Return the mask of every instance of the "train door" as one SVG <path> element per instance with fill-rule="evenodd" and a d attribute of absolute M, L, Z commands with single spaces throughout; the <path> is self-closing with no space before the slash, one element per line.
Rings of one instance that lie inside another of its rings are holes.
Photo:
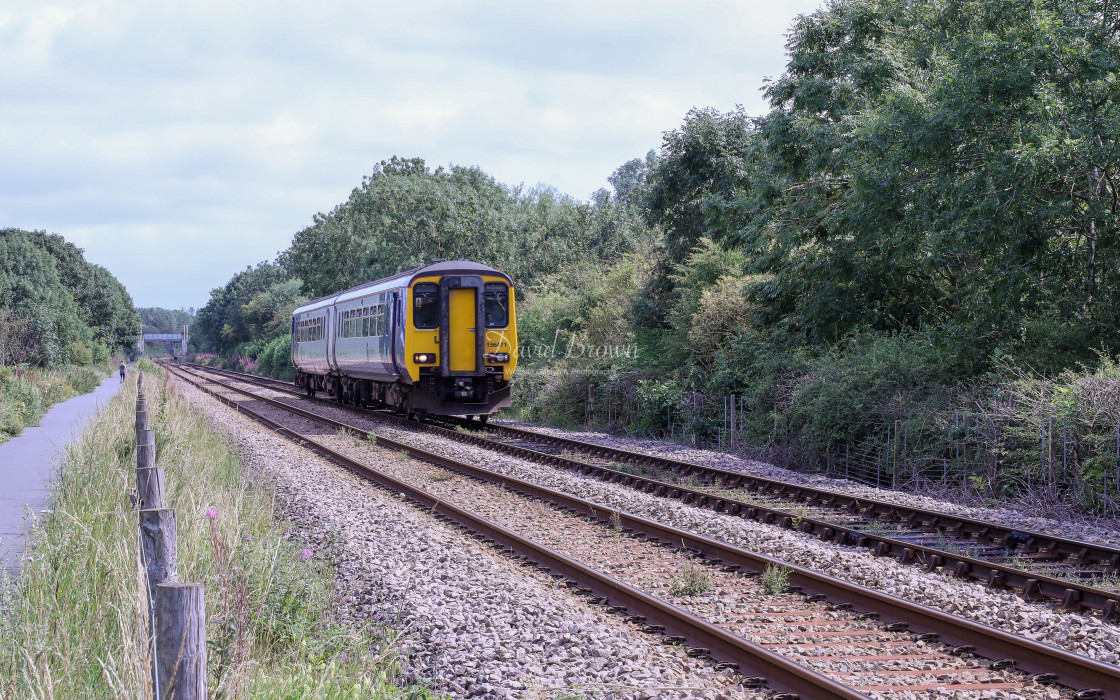
<path fill-rule="evenodd" d="M 338 370 L 338 366 L 335 356 L 339 324 L 339 314 L 333 303 L 327 307 L 324 319 L 326 338 L 325 354 L 327 367 L 328 372 Z"/>
<path fill-rule="evenodd" d="M 470 372 L 474 370 L 477 363 L 475 343 L 476 323 L 475 304 L 475 290 L 471 288 L 449 289 L 449 367 L 452 372 Z"/>
<path fill-rule="evenodd" d="M 452 376 L 475 375 L 482 371 L 482 345 L 485 333 L 481 323 L 482 315 L 482 294 L 483 284 L 480 277 L 472 276 L 452 277 L 448 276 L 441 279 L 441 304 L 446 312 L 441 315 L 441 351 L 444 374 Z"/>

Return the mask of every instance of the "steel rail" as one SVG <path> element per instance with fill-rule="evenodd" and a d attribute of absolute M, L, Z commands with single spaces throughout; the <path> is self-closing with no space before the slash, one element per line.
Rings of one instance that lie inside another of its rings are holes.
<path fill-rule="evenodd" d="M 867 548 L 878 557 L 890 556 L 902 563 L 921 566 L 930 571 L 941 570 L 961 579 L 980 582 L 992 589 L 1013 589 L 1028 600 L 1052 599 L 1066 610 L 1089 610 L 1099 612 L 1105 620 L 1120 619 L 1120 594 L 935 547 L 910 542 L 766 506 L 633 474 L 471 434 L 465 434 L 436 425 L 412 421 L 378 411 L 368 411 L 378 419 L 394 422 L 408 429 L 422 430 L 466 444 L 471 444 L 539 463 L 574 471 L 661 497 L 678 499 L 685 503 L 717 512 L 791 529 L 834 543 Z M 858 500 L 869 506 L 852 505 L 833 492 L 819 492 L 835 497 L 842 505 L 810 499 L 810 505 L 817 505 L 900 521 L 915 510 L 896 505 L 898 513 L 882 515 L 879 507 L 892 504 Z M 287 386 L 265 386 L 282 382 L 206 367 L 198 368 L 249 383 L 331 405 L 335 402 L 313 397 Z M 940 523 L 937 511 L 916 511 L 926 513 L 914 527 Z M 552 436 L 514 429 L 544 443 Z M 1046 536 L 1035 533 L 1009 531 L 1024 540 Z M 948 536 L 963 536 L 950 522 L 944 529 Z M 1113 553 L 1110 562 L 1120 558 L 1119 550 L 1102 550 Z M 509 430 L 508 426 L 488 426 L 488 429 Z M 1011 546 L 1006 535 L 1002 546 Z"/>
<path fill-rule="evenodd" d="M 873 518 L 882 518 L 915 526 L 926 526 L 962 537 L 998 544 L 1021 543 L 1028 548 L 1073 558 L 1083 564 L 1096 563 L 1111 571 L 1120 571 L 1120 549 L 1007 526 L 935 510 L 852 496 L 823 489 L 655 456 L 584 442 L 570 438 L 546 435 L 535 431 L 509 426 L 488 424 L 486 430 L 572 449 L 608 459 L 646 466 L 651 466 L 686 476 L 713 477 L 728 488 L 738 488 L 814 505 L 820 505 L 849 511 Z"/>
<path fill-rule="evenodd" d="M 705 655 L 725 662 L 744 674 L 748 685 L 763 685 L 788 693 L 787 700 L 799 697 L 844 700 L 867 700 L 868 696 L 611 577 L 521 535 L 340 453 L 220 394 L 183 374 L 175 373 L 216 399 L 299 444 L 372 480 L 395 493 L 403 494 L 434 514 L 490 540 L 500 547 L 526 557 L 543 568 L 565 577 L 586 588 L 583 592 L 592 594 L 626 610 L 650 629 L 685 638 L 697 646 L 688 651 L 692 655 Z M 378 437 L 380 445 L 461 473 L 467 465 L 405 444 Z M 293 412 L 366 435 L 365 431 L 291 407 L 285 407 Z M 258 400 L 262 399 L 242 390 L 222 385 Z"/>
<path fill-rule="evenodd" d="M 1084 691 L 1082 697 L 1120 698 L 1120 668 L 925 606 L 837 579 L 728 544 L 547 488 L 426 451 L 243 389 L 207 380 L 246 397 L 360 436 L 375 436 L 379 445 L 403 451 L 412 456 L 477 479 L 499 484 L 510 490 L 545 501 L 608 525 L 619 522 L 624 530 L 676 547 L 681 547 L 710 561 L 760 573 L 770 566 L 782 566 L 790 571 L 790 581 L 808 595 L 820 596 L 837 605 L 874 616 L 887 623 L 904 624 L 913 633 L 931 635 L 958 653 L 972 653 L 1002 662 L 1013 662 L 1019 670 Z M 200 386 L 204 390 L 243 411 L 249 411 L 238 403 Z"/>

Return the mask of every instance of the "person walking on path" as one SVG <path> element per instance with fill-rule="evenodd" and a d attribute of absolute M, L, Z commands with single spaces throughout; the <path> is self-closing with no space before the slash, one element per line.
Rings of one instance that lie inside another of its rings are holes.
<path fill-rule="evenodd" d="M 122 383 L 125 377 L 126 367 L 123 361 L 122 361 L 119 367 L 119 372 Z"/>

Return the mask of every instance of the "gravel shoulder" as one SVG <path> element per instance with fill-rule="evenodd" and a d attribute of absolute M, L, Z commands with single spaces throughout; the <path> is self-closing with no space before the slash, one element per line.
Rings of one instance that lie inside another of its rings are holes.
<path fill-rule="evenodd" d="M 275 482 L 278 501 L 315 556 L 329 556 L 335 559 L 341 596 L 340 617 L 355 625 L 390 623 L 405 630 L 410 673 L 457 698 L 549 698 L 586 692 L 609 698 L 677 698 L 768 697 L 766 692 L 743 690 L 729 673 L 717 672 L 710 663 L 688 657 L 682 648 L 660 645 L 659 639 L 587 604 L 550 577 L 491 550 L 391 493 L 274 435 L 180 381 L 179 389 L 239 451 L 245 468 Z M 395 467 L 403 457 L 384 450 L 375 450 L 373 466 Z"/>

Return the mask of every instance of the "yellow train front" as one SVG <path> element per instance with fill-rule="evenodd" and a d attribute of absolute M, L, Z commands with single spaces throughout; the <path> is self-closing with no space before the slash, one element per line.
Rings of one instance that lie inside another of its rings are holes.
<path fill-rule="evenodd" d="M 516 365 L 517 340 L 514 287 L 508 276 L 492 267 L 465 260 L 437 262 L 309 302 L 292 313 L 292 361 L 297 370 L 296 383 L 312 395 L 325 391 L 343 403 L 391 408 L 410 414 L 487 416 L 510 405 L 510 381 Z"/>

